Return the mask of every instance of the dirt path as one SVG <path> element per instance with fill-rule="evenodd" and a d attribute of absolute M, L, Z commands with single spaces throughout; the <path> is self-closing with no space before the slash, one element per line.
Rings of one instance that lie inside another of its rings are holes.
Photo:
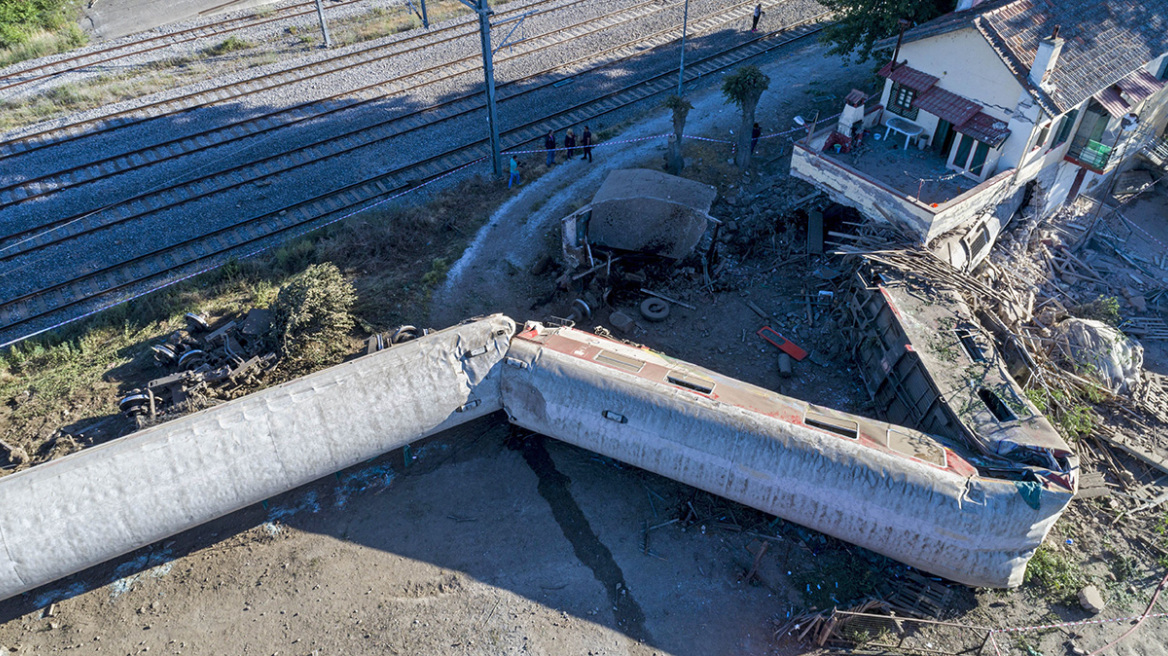
<path fill-rule="evenodd" d="M 450 271 L 445 286 L 435 294 L 432 317 L 433 325 L 447 325 L 469 316 L 501 311 L 520 319 L 532 317 L 532 302 L 547 292 L 526 274 L 532 263 L 551 248 L 558 249 L 559 219 L 589 201 L 610 170 L 637 167 L 661 169 L 665 150 L 665 139 L 644 139 L 672 132 L 671 114 L 663 109 L 653 112 L 610 139 L 622 143 L 594 148 L 594 162 L 559 160 L 552 170 L 535 180 L 525 180 L 521 190 L 492 216 L 489 223 Z M 863 66 L 845 66 L 841 59 L 827 55 L 824 47 L 811 43 L 759 65 L 772 79 L 760 102 L 757 116 L 766 133 L 790 129 L 794 115 L 806 110 L 818 94 L 833 87 L 865 82 Z M 686 134 L 732 140 L 741 118 L 736 108 L 727 105 L 719 90 L 720 79 L 702 82 L 698 90 L 687 95 L 694 107 L 687 120 Z M 785 139 L 762 141 L 757 157 L 765 160 L 777 157 Z M 719 144 L 706 152 L 723 152 L 727 160 L 730 156 L 729 145 Z M 786 157 L 777 169 L 786 170 Z"/>

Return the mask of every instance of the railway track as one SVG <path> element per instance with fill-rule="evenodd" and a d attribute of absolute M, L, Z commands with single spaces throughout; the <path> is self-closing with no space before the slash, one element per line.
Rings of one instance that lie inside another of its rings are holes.
<path fill-rule="evenodd" d="M 277 210 L 258 214 L 233 224 L 120 262 L 78 275 L 45 288 L 33 290 L 0 304 L 0 343 L 10 343 L 94 313 L 112 305 L 210 269 L 231 258 L 241 258 L 310 231 L 397 194 L 421 182 L 432 180 L 482 160 L 488 152 L 487 139 L 477 139 L 433 156 L 351 183 L 321 196 L 293 203 Z M 675 67 L 639 81 L 633 82 L 581 103 L 530 120 L 503 133 L 504 140 L 512 148 L 539 138 L 545 131 L 575 125 L 619 110 L 675 88 Z M 719 71 L 821 31 L 817 22 L 827 16 L 819 15 L 770 33 L 763 34 L 687 64 L 687 81 Z"/>
<path fill-rule="evenodd" d="M 361 87 L 211 128 L 141 148 L 127 151 L 31 178 L 0 188 L 0 212 L 24 202 L 41 198 L 76 187 L 109 178 L 118 174 L 147 167 L 259 135 L 265 134 L 327 116 L 349 111 L 377 102 L 390 95 L 405 93 L 462 75 L 477 73 L 481 64 L 480 55 L 476 54 L 450 60 Z M 672 8 L 655 0 L 647 0 L 595 20 L 591 19 L 567 26 L 557 32 L 561 39 L 544 47 L 553 47 Z M 75 216 L 33 229 L 0 237 L 0 248 L 31 233 L 67 223 Z M 498 59 L 500 63 L 531 54 L 528 47 L 517 55 L 510 53 Z M 400 55 L 431 46 L 433 42 L 414 46 L 395 54 Z M 477 34 L 477 30 L 452 36 L 442 41 L 452 41 L 470 34 Z M 413 78 L 425 78 L 421 84 L 400 86 Z M 575 5 L 588 0 L 575 0 L 557 8 Z M 452 73 L 442 73 L 453 66 L 459 69 Z M 592 24 L 598 25 L 597 29 L 586 30 Z M 747 3 L 741 2 L 732 7 L 739 7 Z M 0 249 L 0 261 L 5 252 Z"/>
<path fill-rule="evenodd" d="M 80 139 L 108 133 L 155 119 L 170 117 L 185 112 L 243 98 L 288 85 L 307 81 L 384 61 L 426 47 L 478 34 L 477 22 L 468 17 L 455 23 L 397 39 L 387 44 L 373 44 L 270 73 L 266 73 L 212 88 L 196 91 L 53 127 L 42 128 L 31 132 L 19 132 L 0 141 L 0 158 L 23 154 Z M 542 6 L 557 4 L 561 0 L 534 0 L 521 7 L 500 11 L 495 15 L 505 19 Z M 588 0 L 571 0 L 563 6 L 580 4 Z"/>
<path fill-rule="evenodd" d="M 0 92 L 24 85 L 45 80 L 63 74 L 105 64 L 129 57 L 156 51 L 174 46 L 214 37 L 245 29 L 316 13 L 314 1 L 308 1 L 275 9 L 268 15 L 255 15 L 232 18 L 166 34 L 159 34 L 39 65 L 28 67 L 0 76 Z M 354 4 L 363 0 L 334 0 L 330 8 Z"/>

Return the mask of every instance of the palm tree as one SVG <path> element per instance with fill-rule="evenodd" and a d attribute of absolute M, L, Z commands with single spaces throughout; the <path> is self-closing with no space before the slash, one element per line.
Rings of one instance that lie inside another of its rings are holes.
<path fill-rule="evenodd" d="M 664 106 L 672 110 L 672 115 L 674 131 L 674 139 L 670 141 L 667 156 L 667 169 L 675 175 L 680 173 L 684 167 L 684 160 L 682 150 L 682 142 L 685 124 L 688 113 L 693 107 L 690 102 L 678 95 L 673 94 L 666 99 Z"/>
<path fill-rule="evenodd" d="M 735 104 L 741 109 L 743 117 L 738 139 L 736 158 L 737 166 L 744 169 L 749 165 L 751 156 L 750 146 L 751 134 L 755 120 L 755 111 L 762 94 L 769 86 L 770 78 L 756 66 L 748 65 L 740 68 L 724 79 L 722 90 L 724 97 Z"/>

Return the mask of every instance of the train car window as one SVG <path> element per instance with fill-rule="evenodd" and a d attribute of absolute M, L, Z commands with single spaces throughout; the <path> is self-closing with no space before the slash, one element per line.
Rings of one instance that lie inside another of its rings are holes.
<path fill-rule="evenodd" d="M 1018 416 L 999 398 L 997 394 L 990 390 L 985 388 L 979 388 L 977 393 L 979 397 L 985 404 L 994 417 L 1000 422 L 1006 422 L 1016 420 Z"/>
<path fill-rule="evenodd" d="M 603 350 L 594 357 L 595 361 L 633 373 L 639 373 L 643 368 L 645 363 L 639 360 L 625 356 L 607 350 Z"/>
<path fill-rule="evenodd" d="M 705 394 L 710 394 L 713 390 L 715 386 L 714 381 L 690 373 L 678 371 L 672 371 L 667 376 L 667 380 L 672 384 L 699 392 Z"/>
<path fill-rule="evenodd" d="M 857 422 L 849 420 L 836 418 L 810 410 L 808 410 L 804 419 L 804 424 L 832 432 L 839 435 L 852 439 L 858 439 L 858 426 Z"/>

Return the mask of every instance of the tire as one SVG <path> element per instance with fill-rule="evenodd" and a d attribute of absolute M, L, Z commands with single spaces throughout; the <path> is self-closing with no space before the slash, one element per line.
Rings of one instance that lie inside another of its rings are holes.
<path fill-rule="evenodd" d="M 663 321 L 670 315 L 670 306 L 666 301 L 656 298 L 647 298 L 640 305 L 640 313 L 646 319 L 653 322 L 658 322 Z"/>
<path fill-rule="evenodd" d="M 415 339 L 419 336 L 417 327 L 409 325 L 404 325 L 395 330 L 392 335 L 390 340 L 391 344 L 398 344 Z"/>

